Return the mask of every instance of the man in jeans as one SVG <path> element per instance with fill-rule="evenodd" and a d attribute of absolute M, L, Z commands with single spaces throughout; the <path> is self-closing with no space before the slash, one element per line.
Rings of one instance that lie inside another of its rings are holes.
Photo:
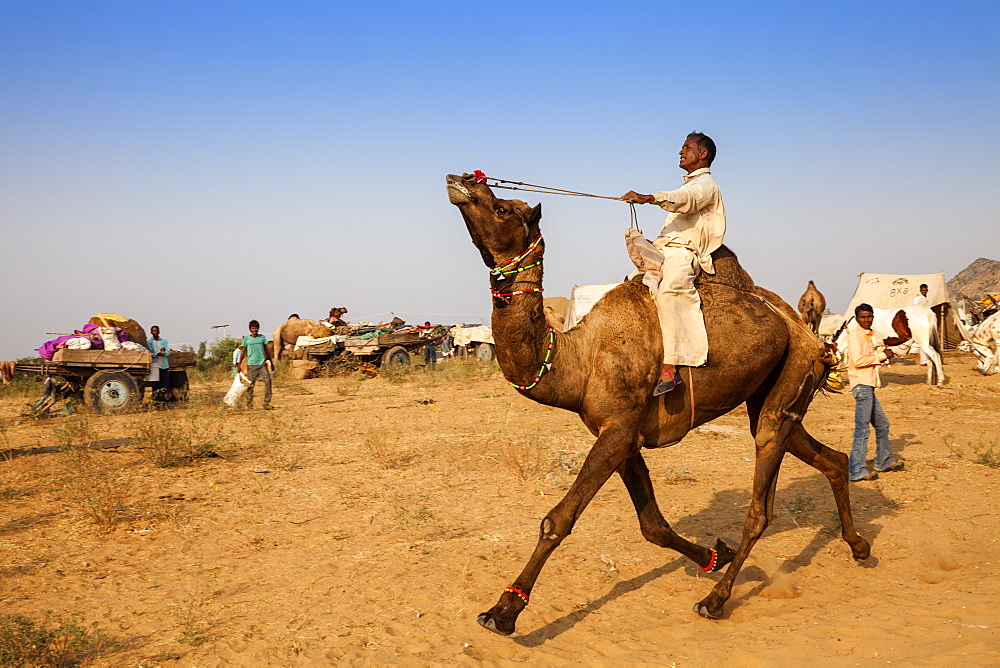
<path fill-rule="evenodd" d="M 251 383 L 246 393 L 248 408 L 253 406 L 254 384 L 259 377 L 263 382 L 265 391 L 263 408 L 270 411 L 271 405 L 272 391 L 270 369 L 273 364 L 270 353 L 266 347 L 267 337 L 259 334 L 260 326 L 258 320 L 250 320 L 249 325 L 250 335 L 243 338 L 238 349 L 241 353 L 240 359 L 246 359 L 247 369 L 247 379 Z"/>
<path fill-rule="evenodd" d="M 882 341 L 877 342 L 881 349 L 876 349 L 872 327 L 874 313 L 870 304 L 864 303 L 855 308 L 856 326 L 848 330 L 848 379 L 855 402 L 855 423 L 853 443 L 849 461 L 849 478 L 852 483 L 878 479 L 878 472 L 898 471 L 903 469 L 903 463 L 892 459 L 889 438 L 890 423 L 875 394 L 875 389 L 880 386 L 878 367 L 893 357 L 892 351 L 882 345 Z M 870 424 L 876 430 L 876 457 L 874 461 L 874 471 L 870 472 L 866 469 L 866 458 Z"/>

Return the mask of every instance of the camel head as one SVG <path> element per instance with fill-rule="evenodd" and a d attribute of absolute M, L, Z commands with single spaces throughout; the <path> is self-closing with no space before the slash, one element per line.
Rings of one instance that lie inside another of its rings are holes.
<path fill-rule="evenodd" d="M 488 185 L 477 182 L 474 174 L 463 174 L 462 176 L 448 175 L 446 180 L 449 199 L 461 212 L 473 242 L 479 250 L 486 265 L 492 268 L 520 254 L 538 236 L 541 213 L 541 206 L 529 207 L 524 201 L 497 199 Z"/>

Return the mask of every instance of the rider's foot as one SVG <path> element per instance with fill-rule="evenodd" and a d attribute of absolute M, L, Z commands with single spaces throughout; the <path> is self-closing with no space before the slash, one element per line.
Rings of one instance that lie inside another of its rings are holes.
<path fill-rule="evenodd" d="M 671 390 L 681 383 L 680 377 L 676 370 L 676 366 L 669 364 L 663 364 L 659 380 L 653 391 L 653 396 L 658 396 Z"/>

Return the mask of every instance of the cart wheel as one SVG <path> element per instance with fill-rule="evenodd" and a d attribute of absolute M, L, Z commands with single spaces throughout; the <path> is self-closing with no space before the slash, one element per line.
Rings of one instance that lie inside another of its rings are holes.
<path fill-rule="evenodd" d="M 394 346 L 383 354 L 381 364 L 382 368 L 407 366 L 410 362 L 410 357 L 406 349 L 401 346 Z"/>
<path fill-rule="evenodd" d="M 175 400 L 181 402 L 187 401 L 189 393 L 189 383 L 186 371 L 175 371 L 171 370 L 169 376 L 170 386 Z"/>
<path fill-rule="evenodd" d="M 495 350 L 493 344 L 485 343 L 486 342 L 480 344 L 476 350 L 476 358 L 482 361 L 491 361 L 495 359 Z"/>
<path fill-rule="evenodd" d="M 140 393 L 137 381 L 128 373 L 121 371 L 99 371 L 91 376 L 84 385 L 84 404 L 95 413 L 121 413 L 134 409 L 140 401 Z"/>

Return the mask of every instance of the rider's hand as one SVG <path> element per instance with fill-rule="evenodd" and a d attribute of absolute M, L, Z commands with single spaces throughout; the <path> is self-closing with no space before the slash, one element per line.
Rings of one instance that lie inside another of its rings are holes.
<path fill-rule="evenodd" d="M 624 201 L 635 204 L 653 203 L 655 201 L 652 195 L 643 195 L 631 190 L 621 197 Z"/>

